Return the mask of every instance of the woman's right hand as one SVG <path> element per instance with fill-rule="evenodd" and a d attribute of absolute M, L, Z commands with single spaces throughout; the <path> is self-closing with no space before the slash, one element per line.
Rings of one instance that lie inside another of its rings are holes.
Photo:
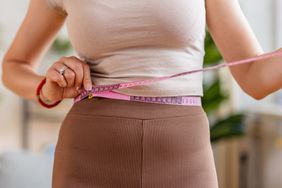
<path fill-rule="evenodd" d="M 80 94 L 82 88 L 88 90 L 92 90 L 92 84 L 89 65 L 81 60 L 74 56 L 68 57 L 62 57 L 51 66 L 48 70 L 46 74 L 46 82 L 43 87 L 41 92 L 44 97 L 43 98 L 47 99 L 54 102 L 61 100 L 65 98 L 73 98 Z M 68 67 L 61 76 L 58 70 L 66 66 Z"/>

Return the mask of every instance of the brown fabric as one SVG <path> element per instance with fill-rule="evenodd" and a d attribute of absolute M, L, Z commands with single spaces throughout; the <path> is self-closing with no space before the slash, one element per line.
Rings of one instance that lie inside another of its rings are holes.
<path fill-rule="evenodd" d="M 208 120 L 206 114 L 202 108 L 198 106 L 185 106 L 158 104 L 102 98 L 94 98 L 90 100 L 86 99 L 74 104 L 63 121 L 60 131 L 55 153 L 52 188 L 218 188 L 217 176 L 210 141 L 210 136 Z"/>

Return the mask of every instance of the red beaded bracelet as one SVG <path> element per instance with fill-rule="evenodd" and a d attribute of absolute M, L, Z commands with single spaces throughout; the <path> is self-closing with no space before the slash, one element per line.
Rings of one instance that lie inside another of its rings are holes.
<path fill-rule="evenodd" d="M 36 92 L 36 94 L 38 101 L 43 107 L 50 108 L 57 106 L 62 100 L 60 100 L 56 102 L 53 104 L 48 104 L 44 103 L 40 97 L 40 92 L 43 86 L 46 82 L 46 78 L 44 78 L 39 84 L 37 87 Z"/>

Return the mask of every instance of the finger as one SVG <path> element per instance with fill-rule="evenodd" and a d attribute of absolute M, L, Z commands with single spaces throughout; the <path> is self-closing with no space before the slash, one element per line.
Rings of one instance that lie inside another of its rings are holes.
<path fill-rule="evenodd" d="M 85 89 L 87 90 L 91 90 L 92 88 L 92 83 L 90 71 L 89 65 L 85 63 L 83 63 L 83 84 Z"/>
<path fill-rule="evenodd" d="M 71 87 L 73 85 L 73 81 L 71 80 L 74 80 L 73 76 L 75 76 L 73 72 L 71 72 L 70 68 L 67 68 L 62 75 L 64 78 L 67 84 L 66 88 L 67 87 Z M 56 62 L 51 66 L 59 73 L 57 74 L 60 74 L 61 75 L 59 71 L 60 69 L 64 67 L 69 67 L 67 66 L 63 63 L 64 62 L 58 61 Z"/>
<path fill-rule="evenodd" d="M 62 62 L 72 70 L 75 74 L 75 81 L 74 85 L 76 88 L 81 86 L 83 82 L 83 65 L 81 61 L 77 58 L 73 56 L 69 57 L 65 57 L 61 59 Z"/>
<path fill-rule="evenodd" d="M 58 73 L 60 74 L 59 71 L 61 68 L 66 67 L 68 68 L 64 71 L 63 76 L 64 76 L 67 83 L 67 87 L 74 87 L 75 82 L 75 78 L 76 76 L 73 70 L 63 62 L 66 62 L 67 60 L 62 58 L 61 59 L 53 64 L 53 66 Z"/>
<path fill-rule="evenodd" d="M 67 82 L 67 87 L 74 87 L 75 85 L 75 79 L 76 75 L 74 71 L 72 69 L 68 68 L 64 71 L 63 75 L 65 78 Z"/>
<path fill-rule="evenodd" d="M 67 83 L 63 75 L 59 74 L 53 67 L 49 69 L 46 76 L 47 78 L 48 79 L 53 82 L 57 83 L 60 87 L 67 87 Z"/>

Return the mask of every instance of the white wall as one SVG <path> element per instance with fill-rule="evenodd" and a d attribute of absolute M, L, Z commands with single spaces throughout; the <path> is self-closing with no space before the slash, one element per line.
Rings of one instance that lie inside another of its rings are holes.
<path fill-rule="evenodd" d="M 275 1 L 277 0 L 240 0 L 240 4 L 243 11 L 248 21 L 256 35 L 264 50 L 268 51 L 273 49 L 275 45 L 275 36 L 274 38 L 273 34 L 275 31 L 275 24 L 276 26 L 275 19 Z"/>
<path fill-rule="evenodd" d="M 276 18 L 277 26 L 277 34 L 276 32 L 277 38 L 277 47 L 280 47 L 281 49 L 282 45 L 282 10 L 281 12 L 282 6 L 282 0 L 277 0 L 276 5 L 276 10 L 277 20 Z"/>

